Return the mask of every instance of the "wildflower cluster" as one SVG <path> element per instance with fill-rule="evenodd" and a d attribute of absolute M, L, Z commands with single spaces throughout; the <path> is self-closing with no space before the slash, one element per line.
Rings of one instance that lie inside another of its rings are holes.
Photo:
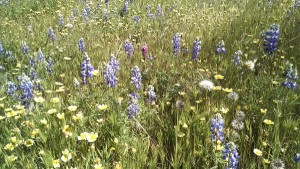
<path fill-rule="evenodd" d="M 110 61 L 104 68 L 104 73 L 103 71 L 105 82 L 106 83 L 108 87 L 114 87 L 112 88 L 116 87 L 117 83 L 117 81 L 116 72 L 120 69 L 118 60 L 116 59 L 114 55 L 112 55 L 110 59 Z"/>
<path fill-rule="evenodd" d="M 224 125 L 224 121 L 221 115 L 221 114 L 217 113 L 211 121 L 211 125 L 210 130 L 212 134 L 211 136 L 211 140 L 214 142 L 219 141 L 224 142 L 224 135 L 223 131 Z"/>
<path fill-rule="evenodd" d="M 240 157 L 238 154 L 236 146 L 233 142 L 228 142 L 230 143 L 227 143 L 224 147 L 222 151 L 222 158 L 227 161 L 226 165 L 226 169 L 237 169 L 238 167 L 238 161 Z"/>
<path fill-rule="evenodd" d="M 83 57 L 83 61 L 80 65 L 81 69 L 81 73 L 82 83 L 85 84 L 87 83 L 87 78 L 89 78 L 93 77 L 92 71 L 93 72 L 94 71 L 94 67 L 92 66 L 90 62 L 90 58 L 88 56 L 86 52 L 85 52 Z"/>
<path fill-rule="evenodd" d="M 176 33 L 173 38 L 173 52 L 177 57 L 179 55 L 181 46 L 181 35 L 178 33 Z"/>
<path fill-rule="evenodd" d="M 131 78 L 131 83 L 134 84 L 136 90 L 141 88 L 141 83 L 142 85 L 141 81 L 142 77 L 141 76 L 141 72 L 138 66 L 134 66 L 131 70 L 131 75 L 130 80 Z"/>
<path fill-rule="evenodd" d="M 216 54 L 225 54 L 226 53 L 225 44 L 223 40 L 222 40 L 217 44 L 216 51 L 215 50 Z"/>
<path fill-rule="evenodd" d="M 293 68 L 293 64 L 288 64 L 287 69 L 286 67 L 285 74 L 286 80 L 281 84 L 282 86 L 287 88 L 288 89 L 292 89 L 296 90 L 298 87 L 298 85 L 296 81 L 298 78 L 298 73 L 296 68 Z"/>
<path fill-rule="evenodd" d="M 125 51 L 129 57 L 133 55 L 133 47 L 132 43 L 128 40 L 126 40 L 124 44 L 124 47 Z"/>
<path fill-rule="evenodd" d="M 199 55 L 201 48 L 201 40 L 200 42 L 199 37 L 197 37 L 194 42 L 193 47 L 192 56 L 192 60 L 198 60 L 199 59 Z"/>
<path fill-rule="evenodd" d="M 150 84 L 147 88 L 147 93 L 148 97 L 146 101 L 148 102 L 146 103 L 153 103 L 156 98 L 156 94 L 154 90 L 154 87 L 151 85 Z"/>
<path fill-rule="evenodd" d="M 264 41 L 263 46 L 266 53 L 270 55 L 274 53 L 277 48 L 279 39 L 279 35 L 280 31 L 279 25 L 275 24 L 273 24 L 266 32 L 266 33 L 262 35 Z"/>

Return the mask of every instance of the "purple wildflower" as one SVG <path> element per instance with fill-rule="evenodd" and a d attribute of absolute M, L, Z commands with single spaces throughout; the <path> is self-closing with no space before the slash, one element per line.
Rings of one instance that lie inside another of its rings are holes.
<path fill-rule="evenodd" d="M 222 158 L 227 161 L 226 168 L 227 169 L 237 169 L 238 167 L 238 161 L 240 157 L 238 154 L 236 146 L 233 142 L 230 142 L 226 144 L 222 151 Z"/>
<path fill-rule="evenodd" d="M 131 83 L 133 83 L 135 87 L 135 89 L 140 89 L 141 87 L 141 82 L 142 78 L 141 76 L 141 72 L 138 66 L 134 66 L 131 70 Z"/>
<path fill-rule="evenodd" d="M 82 38 L 80 38 L 78 42 L 78 46 L 80 51 L 83 52 L 85 51 L 85 46 L 84 39 Z"/>
<path fill-rule="evenodd" d="M 82 83 L 85 84 L 87 83 L 87 78 L 89 78 L 93 77 L 92 71 L 94 70 L 94 69 L 90 62 L 90 58 L 88 57 L 87 53 L 84 53 L 83 60 L 83 61 L 80 65 L 81 69 L 81 73 Z"/>
<path fill-rule="evenodd" d="M 225 44 L 223 40 L 221 40 L 218 44 L 216 48 L 216 54 L 225 54 L 226 53 Z"/>
<path fill-rule="evenodd" d="M 215 142 L 218 140 L 222 142 L 224 142 L 223 130 L 224 126 L 224 121 L 221 115 L 221 114 L 217 113 L 211 121 L 211 127 L 210 131 L 212 132 L 211 139 L 214 143 Z"/>
<path fill-rule="evenodd" d="M 274 53 L 277 48 L 278 43 L 279 39 L 280 30 L 279 25 L 275 24 L 273 24 L 266 32 L 266 33 L 262 35 L 263 39 L 264 39 L 264 43 L 263 44 L 265 52 L 270 55 Z"/>
<path fill-rule="evenodd" d="M 25 41 L 22 41 L 22 50 L 24 54 L 28 54 L 29 52 L 29 47 Z"/>
<path fill-rule="evenodd" d="M 176 56 L 179 55 L 180 51 L 181 39 L 181 37 L 179 33 L 176 33 L 173 38 L 173 52 Z"/>
<path fill-rule="evenodd" d="M 15 94 L 16 89 L 17 91 L 17 86 L 12 82 L 10 80 L 7 84 L 7 93 L 8 95 L 13 97 Z"/>
<path fill-rule="evenodd" d="M 110 87 L 115 88 L 117 84 L 117 81 L 116 72 L 112 65 L 108 64 L 107 64 L 104 69 L 104 73 L 103 71 L 105 82 L 109 88 Z"/>
<path fill-rule="evenodd" d="M 44 59 L 44 55 L 41 50 L 42 49 L 39 49 L 37 54 L 37 58 L 38 62 L 42 62 Z"/>
<path fill-rule="evenodd" d="M 133 49 L 134 51 L 133 46 L 131 42 L 128 41 L 130 40 L 126 40 L 124 44 L 124 47 L 125 51 L 129 57 L 133 55 Z"/>
<path fill-rule="evenodd" d="M 54 42 L 56 38 L 54 32 L 54 31 L 51 26 L 48 30 L 48 35 L 52 42 Z"/>
<path fill-rule="evenodd" d="M 199 55 L 201 48 L 201 40 L 200 42 L 199 37 L 197 37 L 195 41 L 194 40 L 192 55 L 192 60 L 198 60 L 199 59 Z"/>

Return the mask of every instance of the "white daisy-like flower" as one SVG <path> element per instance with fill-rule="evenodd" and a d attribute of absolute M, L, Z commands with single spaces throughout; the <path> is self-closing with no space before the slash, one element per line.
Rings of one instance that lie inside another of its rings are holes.
<path fill-rule="evenodd" d="M 252 71 L 254 70 L 255 66 L 256 60 L 253 61 L 249 60 L 245 62 L 245 66 Z"/>
<path fill-rule="evenodd" d="M 214 89 L 214 85 L 213 82 L 212 82 L 208 80 L 202 80 L 199 84 L 200 87 L 206 90 L 209 90 L 210 91 Z"/>

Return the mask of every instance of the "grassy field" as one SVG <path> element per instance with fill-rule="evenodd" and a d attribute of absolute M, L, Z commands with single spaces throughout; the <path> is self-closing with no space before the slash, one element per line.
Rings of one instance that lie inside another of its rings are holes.
<path fill-rule="evenodd" d="M 74 1 L 64 0 L 0 0 L 0 149 L 0 169 L 66 168 L 89 169 L 113 168 L 117 169 L 168 168 L 221 169 L 225 168 L 256 169 L 300 169 L 300 99 L 299 82 L 297 70 L 300 65 L 300 0 L 184 0 L 156 0 L 152 1 L 136 0 L 78 0 Z"/>

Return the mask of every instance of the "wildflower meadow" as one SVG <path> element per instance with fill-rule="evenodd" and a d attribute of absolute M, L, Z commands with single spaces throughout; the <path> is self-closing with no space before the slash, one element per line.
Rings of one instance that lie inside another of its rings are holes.
<path fill-rule="evenodd" d="M 0 0 L 0 157 L 0 169 L 49 169 L 53 168 L 78 169 L 153 169 L 157 168 L 202 169 L 300 169 L 300 96 L 298 71 L 300 66 L 300 0 L 294 0 L 98 0 Z"/>

